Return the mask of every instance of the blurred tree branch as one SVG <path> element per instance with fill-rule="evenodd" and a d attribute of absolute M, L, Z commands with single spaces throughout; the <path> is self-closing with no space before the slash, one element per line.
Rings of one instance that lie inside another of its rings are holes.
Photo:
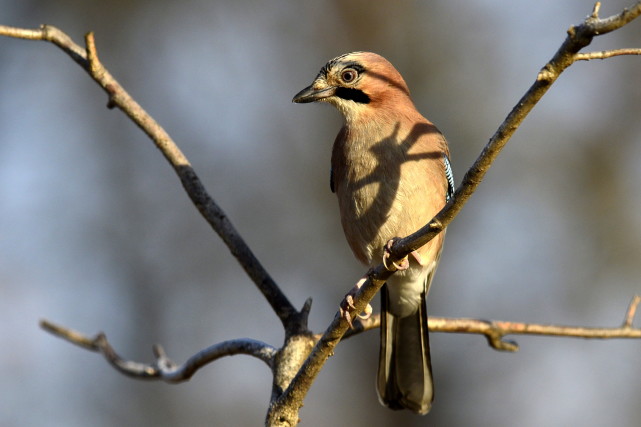
<path fill-rule="evenodd" d="M 253 356 L 263 361 L 272 369 L 278 350 L 274 347 L 262 342 L 248 338 L 231 340 L 220 342 L 198 352 L 182 365 L 178 365 L 168 358 L 163 348 L 159 345 L 153 345 L 153 352 L 156 359 L 153 363 L 148 364 L 126 360 L 119 356 L 108 341 L 104 333 L 98 333 L 93 339 L 79 332 L 42 320 L 40 323 L 41 327 L 52 334 L 87 350 L 101 353 L 114 368 L 125 375 L 141 379 L 158 379 L 170 383 L 177 383 L 187 381 L 202 367 L 222 357 L 241 354 Z"/>
<path fill-rule="evenodd" d="M 322 336 L 314 336 L 307 328 L 307 318 L 312 305 L 309 299 L 298 312 L 263 267 L 222 210 L 209 195 L 187 159 L 167 133 L 120 85 L 99 61 L 93 34 L 89 33 L 85 38 L 86 48 L 82 48 L 63 32 L 52 26 L 44 25 L 37 30 L 0 26 L 0 35 L 18 38 L 51 42 L 60 48 L 89 73 L 109 96 L 108 107 L 120 109 L 149 136 L 175 170 L 189 196 L 205 219 L 219 235 L 268 301 L 283 324 L 286 332 L 284 346 L 279 349 L 258 341 L 246 339 L 228 341 L 214 345 L 196 354 L 183 365 L 178 365 L 168 359 L 160 346 L 153 348 L 157 360 L 150 365 L 124 360 L 115 352 L 103 334 L 90 338 L 71 330 L 43 321 L 40 325 L 50 332 L 86 349 L 102 353 L 112 365 L 122 373 L 139 378 L 156 378 L 171 382 L 184 381 L 208 363 L 226 355 L 248 354 L 263 360 L 274 372 L 272 396 L 266 422 L 270 425 L 294 425 L 298 423 L 298 413 L 304 399 L 316 376 L 348 328 L 347 321 L 338 314 Z M 447 227 L 474 192 L 499 153 L 526 117 L 563 71 L 578 60 L 602 59 L 623 55 L 639 55 L 639 49 L 623 49 L 579 54 L 595 37 L 621 28 L 641 14 L 641 1 L 620 13 L 603 19 L 598 17 L 600 3 L 596 3 L 591 15 L 580 24 L 570 27 L 567 37 L 552 59 L 541 69 L 534 83 L 513 109 L 489 141 L 478 158 L 465 175 L 454 196 L 437 216 L 412 235 L 396 240 L 390 251 L 390 262 L 395 262 L 422 246 Z M 640 337 L 641 330 L 632 328 L 632 320 L 640 298 L 634 297 L 621 328 L 586 328 L 463 319 L 429 318 L 430 330 L 437 331 L 485 334 L 493 348 L 513 351 L 517 349 L 515 344 L 502 340 L 506 334 L 529 334 L 583 337 L 587 338 Z M 360 313 L 393 272 L 381 264 L 367 272 L 368 280 L 354 298 L 354 308 L 350 314 Z M 356 322 L 356 329 L 347 336 L 376 327 L 376 317 L 368 321 Z"/>

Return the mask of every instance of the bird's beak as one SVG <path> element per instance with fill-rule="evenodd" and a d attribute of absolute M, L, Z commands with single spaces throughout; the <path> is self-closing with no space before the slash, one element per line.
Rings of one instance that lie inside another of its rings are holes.
<path fill-rule="evenodd" d="M 317 101 L 335 95 L 336 88 L 331 86 L 327 87 L 319 87 L 318 81 L 316 81 L 309 86 L 302 90 L 293 97 L 292 102 L 297 103 L 308 103 Z"/>

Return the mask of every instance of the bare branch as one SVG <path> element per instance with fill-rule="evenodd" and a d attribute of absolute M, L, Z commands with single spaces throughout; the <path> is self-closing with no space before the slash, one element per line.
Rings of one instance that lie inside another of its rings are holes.
<path fill-rule="evenodd" d="M 613 328 L 580 327 L 576 326 L 550 325 L 516 322 L 484 320 L 480 319 L 454 318 L 429 316 L 428 325 L 430 332 L 460 333 L 485 335 L 491 347 L 498 350 L 511 351 L 517 351 L 519 347 L 515 342 L 503 340 L 506 335 L 532 335 L 582 338 L 587 339 L 602 339 L 641 338 L 641 328 L 633 328 L 632 325 L 637 306 L 641 303 L 641 295 L 635 295 L 632 299 L 626 312 L 625 319 L 622 326 Z M 359 319 L 354 322 L 354 328 L 347 331 L 343 339 L 349 338 L 366 331 L 380 327 L 380 317 L 377 313 L 366 320 Z M 315 338 L 320 339 L 320 334 Z"/>
<path fill-rule="evenodd" d="M 39 40 L 51 42 L 62 49 L 87 71 L 94 81 L 100 85 L 109 96 L 108 108 L 118 107 L 142 130 L 150 137 L 172 167 L 180 179 L 185 190 L 201 214 L 221 238 L 234 256 L 268 301 L 287 330 L 298 330 L 306 328 L 306 317 L 298 312 L 262 265 L 223 211 L 208 193 L 188 160 L 168 134 L 124 89 L 99 61 L 93 33 L 88 33 L 85 38 L 87 48 L 83 49 L 62 31 L 52 26 L 44 25 L 37 29 L 23 29 L 0 25 L 0 35 L 31 40 Z"/>
<path fill-rule="evenodd" d="M 222 357 L 240 354 L 250 355 L 263 361 L 274 371 L 275 359 L 279 351 L 274 347 L 262 342 L 246 338 L 226 341 L 211 346 L 195 354 L 180 366 L 169 359 L 161 345 L 154 345 L 152 350 L 157 360 L 148 364 L 126 360 L 119 356 L 108 341 L 104 333 L 99 333 L 92 338 L 74 330 L 54 324 L 46 320 L 41 320 L 40 326 L 52 334 L 89 351 L 101 353 L 110 364 L 120 372 L 128 376 L 140 379 L 155 379 L 170 383 L 177 383 L 187 381 L 202 367 Z M 431 332 L 463 333 L 485 335 L 491 347 L 498 350 L 517 351 L 519 346 L 514 342 L 502 339 L 507 335 L 534 335 L 583 338 L 590 339 L 641 338 L 641 330 L 632 327 L 637 306 L 641 303 L 641 296 L 635 295 L 631 300 L 621 327 L 613 328 L 598 328 L 534 324 L 528 323 L 461 318 L 429 317 L 428 324 Z M 380 315 L 373 315 L 368 320 L 359 319 L 354 322 L 354 329 L 350 329 L 342 339 L 345 339 L 366 331 L 380 327 Z M 312 338 L 316 341 L 322 340 L 322 336 L 318 334 Z"/>
<path fill-rule="evenodd" d="M 118 371 L 128 376 L 140 379 L 148 379 L 161 380 L 168 383 L 177 383 L 189 380 L 199 369 L 212 362 L 223 357 L 241 354 L 252 356 L 261 360 L 272 368 L 278 350 L 272 346 L 262 342 L 248 338 L 225 341 L 211 346 L 190 357 L 184 364 L 178 365 L 167 357 L 161 346 L 156 345 L 152 348 L 157 360 L 148 364 L 126 360 L 119 356 L 108 341 L 104 333 L 99 333 L 93 339 L 79 332 L 42 320 L 39 325 L 47 331 L 65 340 L 88 350 L 101 353 L 110 364 Z"/>
<path fill-rule="evenodd" d="M 581 60 L 586 61 L 596 59 L 601 59 L 601 60 L 617 56 L 641 55 L 641 49 L 637 48 L 626 48 L 624 49 L 620 49 L 604 51 L 593 52 L 585 53 L 577 53 L 575 57 L 577 61 Z"/>
<path fill-rule="evenodd" d="M 0 25 L 0 35 L 16 38 L 31 40 L 49 41 L 60 48 L 71 57 L 74 61 L 87 70 L 88 65 L 85 50 L 79 46 L 66 34 L 54 26 L 48 25 L 43 25 L 38 29 L 25 29 Z"/>
<path fill-rule="evenodd" d="M 41 320 L 40 323 L 41 328 L 54 335 L 80 347 L 92 351 L 99 351 L 99 347 L 97 343 L 99 337 L 91 338 L 77 331 L 57 325 L 46 320 Z"/>
<path fill-rule="evenodd" d="M 393 246 L 391 252 L 400 259 L 427 243 L 446 227 L 451 222 L 474 192 L 498 155 L 526 117 L 564 70 L 576 61 L 579 51 L 591 43 L 593 38 L 619 28 L 628 23 L 641 14 L 641 1 L 617 15 L 615 15 L 600 20 L 597 15 L 601 4 L 596 4 L 591 15 L 581 24 L 571 27 L 568 31 L 568 36 L 551 60 L 541 69 L 534 83 L 512 110 L 484 148 L 481 154 L 465 175 L 454 196 L 430 223 L 408 237 L 398 240 Z"/>
<path fill-rule="evenodd" d="M 637 2 L 627 8 L 625 8 L 618 14 L 602 19 L 597 16 L 600 9 L 600 2 L 597 2 L 590 17 L 587 18 L 583 23 L 571 28 L 568 31 L 569 35 L 574 30 L 583 37 L 589 37 L 591 42 L 592 37 L 603 35 L 618 29 L 629 23 L 641 14 L 641 2 Z M 586 47 L 588 43 L 582 47 Z"/>
<path fill-rule="evenodd" d="M 590 16 L 594 19 L 598 18 L 599 10 L 600 12 L 601 3 L 597 1 L 594 6 L 593 9 L 593 10 Z"/>
<path fill-rule="evenodd" d="M 632 328 L 634 319 L 638 305 L 641 303 L 641 295 L 635 295 L 632 299 L 630 303 L 623 323 L 622 328 Z"/>

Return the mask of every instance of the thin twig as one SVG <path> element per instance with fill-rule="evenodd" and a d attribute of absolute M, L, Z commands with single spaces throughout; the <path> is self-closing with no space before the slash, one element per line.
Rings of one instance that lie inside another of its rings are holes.
<path fill-rule="evenodd" d="M 69 342 L 91 351 L 101 353 L 110 364 L 120 372 L 128 376 L 140 379 L 160 380 L 169 383 L 177 383 L 189 380 L 199 369 L 216 360 L 226 356 L 241 354 L 252 356 L 264 362 L 271 368 L 273 367 L 274 359 L 278 352 L 276 348 L 265 343 L 248 338 L 225 341 L 206 348 L 192 356 L 182 365 L 176 364 L 167 357 L 161 346 L 156 345 L 152 348 L 157 360 L 151 363 L 144 363 L 127 360 L 118 355 L 108 341 L 104 333 L 99 333 L 93 338 L 76 331 L 57 325 L 45 320 L 41 320 L 40 324 L 43 329 Z"/>
<path fill-rule="evenodd" d="M 601 5 L 601 3 L 597 1 L 593 7 L 592 13 L 590 14 L 591 18 L 596 19 L 598 18 L 599 13 Z"/>
<path fill-rule="evenodd" d="M 633 328 L 633 322 L 636 312 L 638 306 L 641 301 L 641 295 L 635 295 L 632 299 L 629 305 L 623 324 L 622 328 Z"/>
<path fill-rule="evenodd" d="M 94 34 L 90 32 L 85 37 L 86 49 L 81 48 L 66 34 L 54 26 L 44 25 L 37 29 L 24 29 L 0 25 L 0 35 L 23 39 L 48 41 L 59 47 L 70 56 L 89 73 L 93 80 L 101 86 L 109 96 L 108 108 L 118 107 L 141 129 L 150 137 L 179 177 L 186 192 L 201 214 L 226 244 L 228 248 L 268 301 L 288 332 L 306 328 L 306 317 L 302 312 L 298 312 L 265 269 L 223 211 L 208 193 L 186 157 L 168 134 L 124 89 L 108 71 L 99 60 L 96 48 Z"/>
<path fill-rule="evenodd" d="M 585 61 L 597 59 L 601 59 L 601 60 L 617 56 L 632 55 L 641 55 L 641 49 L 637 48 L 625 48 L 623 49 L 610 50 L 604 51 L 600 51 L 584 53 L 580 53 L 576 54 L 575 58 L 577 61 L 581 60 Z"/>
<path fill-rule="evenodd" d="M 46 320 L 41 320 L 40 323 L 41 328 L 54 335 L 80 347 L 92 351 L 98 351 L 97 337 L 91 338 L 77 331 L 57 325 Z"/>

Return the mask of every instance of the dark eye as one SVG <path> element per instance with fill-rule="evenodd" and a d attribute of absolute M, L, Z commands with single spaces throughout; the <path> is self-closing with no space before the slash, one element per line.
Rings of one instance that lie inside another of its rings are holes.
<path fill-rule="evenodd" d="M 358 74 L 355 69 L 344 69 L 341 74 L 341 78 L 345 83 L 349 83 L 353 82 L 356 78 Z"/>

